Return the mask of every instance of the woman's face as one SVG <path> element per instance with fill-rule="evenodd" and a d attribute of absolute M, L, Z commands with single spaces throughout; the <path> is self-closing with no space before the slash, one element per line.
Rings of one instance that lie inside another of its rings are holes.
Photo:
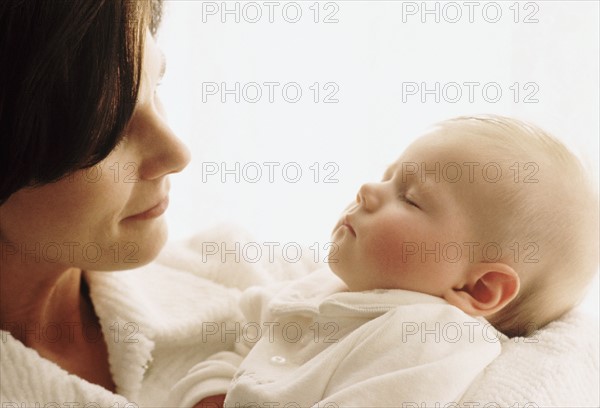
<path fill-rule="evenodd" d="M 77 172 L 54 183 L 36 188 L 25 188 L 13 194 L 0 208 L 0 238 L 2 261 L 16 261 L 22 264 L 45 263 L 91 270 L 115 270 L 135 268 L 153 260 L 167 239 L 167 227 L 162 215 L 170 188 L 168 175 L 183 170 L 190 160 L 190 153 L 167 126 L 162 106 L 156 94 L 156 87 L 164 67 L 164 58 L 149 32 L 146 39 L 143 61 L 143 72 L 137 106 L 128 125 L 124 141 L 112 151 L 110 155 L 95 167 Z"/>

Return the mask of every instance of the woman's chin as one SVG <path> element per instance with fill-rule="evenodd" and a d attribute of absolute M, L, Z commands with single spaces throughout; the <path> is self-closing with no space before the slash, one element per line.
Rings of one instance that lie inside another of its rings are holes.
<path fill-rule="evenodd" d="M 131 250 L 135 249 L 137 251 L 135 258 L 138 260 L 137 267 L 144 265 L 154 260 L 158 255 L 166 243 L 168 238 L 168 226 L 163 216 L 160 220 L 155 220 L 156 224 L 151 227 L 146 233 L 135 242 L 131 243 L 130 248 Z"/>
<path fill-rule="evenodd" d="M 134 269 L 145 265 L 155 260 L 167 241 L 168 235 L 168 227 L 163 217 L 160 219 L 151 220 L 152 225 L 145 225 L 143 229 L 138 227 L 135 231 L 129 231 L 118 239 L 107 245 L 105 259 L 88 269 L 99 271 L 103 270 L 108 271 L 117 271 Z"/>

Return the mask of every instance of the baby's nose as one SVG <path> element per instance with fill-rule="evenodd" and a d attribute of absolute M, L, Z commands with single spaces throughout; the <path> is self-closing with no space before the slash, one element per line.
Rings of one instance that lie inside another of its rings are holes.
<path fill-rule="evenodd" d="M 356 200 L 357 200 L 357 203 L 367 210 L 372 211 L 376 209 L 380 204 L 381 199 L 380 199 L 377 188 L 374 183 L 367 183 L 362 185 L 358 192 Z"/>

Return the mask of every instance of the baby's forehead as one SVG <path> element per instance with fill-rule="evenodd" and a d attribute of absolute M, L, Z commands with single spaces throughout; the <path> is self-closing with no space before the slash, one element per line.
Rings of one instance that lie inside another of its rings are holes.
<path fill-rule="evenodd" d="M 383 180 L 389 180 L 394 178 L 400 183 L 424 196 L 435 196 L 444 189 L 453 194 L 467 197 L 473 194 L 480 194 L 485 191 L 493 196 L 502 183 L 496 183 L 498 176 L 506 178 L 508 174 L 505 168 L 503 160 L 491 160 L 485 146 L 474 143 L 461 142 L 460 138 L 437 137 L 437 135 L 427 135 L 416 140 L 392 163 L 384 171 Z"/>
<path fill-rule="evenodd" d="M 388 165 L 385 171 L 385 175 L 387 176 L 394 172 L 399 171 L 410 173 L 415 166 L 422 167 L 425 169 L 441 167 L 457 164 L 462 166 L 466 163 L 476 162 L 482 158 L 483 148 L 469 144 L 456 137 L 444 137 L 444 135 L 432 134 L 427 134 L 422 136 L 409 145 L 395 161 Z"/>

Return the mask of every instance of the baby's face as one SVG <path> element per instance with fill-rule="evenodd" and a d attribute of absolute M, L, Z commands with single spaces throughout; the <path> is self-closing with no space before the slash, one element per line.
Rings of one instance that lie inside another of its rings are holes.
<path fill-rule="evenodd" d="M 388 168 L 381 181 L 365 184 L 359 190 L 355 202 L 346 209 L 332 232 L 333 249 L 330 253 L 329 266 L 347 285 L 351 291 L 392 288 L 416 291 L 439 296 L 452 287 L 466 270 L 468 265 L 468 258 L 464 244 L 469 242 L 469 226 L 467 212 L 459 199 L 465 188 L 473 189 L 478 187 L 463 181 L 449 182 L 442 177 L 436 180 L 435 168 L 443 169 L 445 164 L 468 161 L 461 152 L 461 147 L 452 142 L 440 142 L 439 136 L 432 134 L 423 137 L 411 145 L 398 160 Z M 457 244 L 461 249 L 460 257 L 458 253 Z"/>

